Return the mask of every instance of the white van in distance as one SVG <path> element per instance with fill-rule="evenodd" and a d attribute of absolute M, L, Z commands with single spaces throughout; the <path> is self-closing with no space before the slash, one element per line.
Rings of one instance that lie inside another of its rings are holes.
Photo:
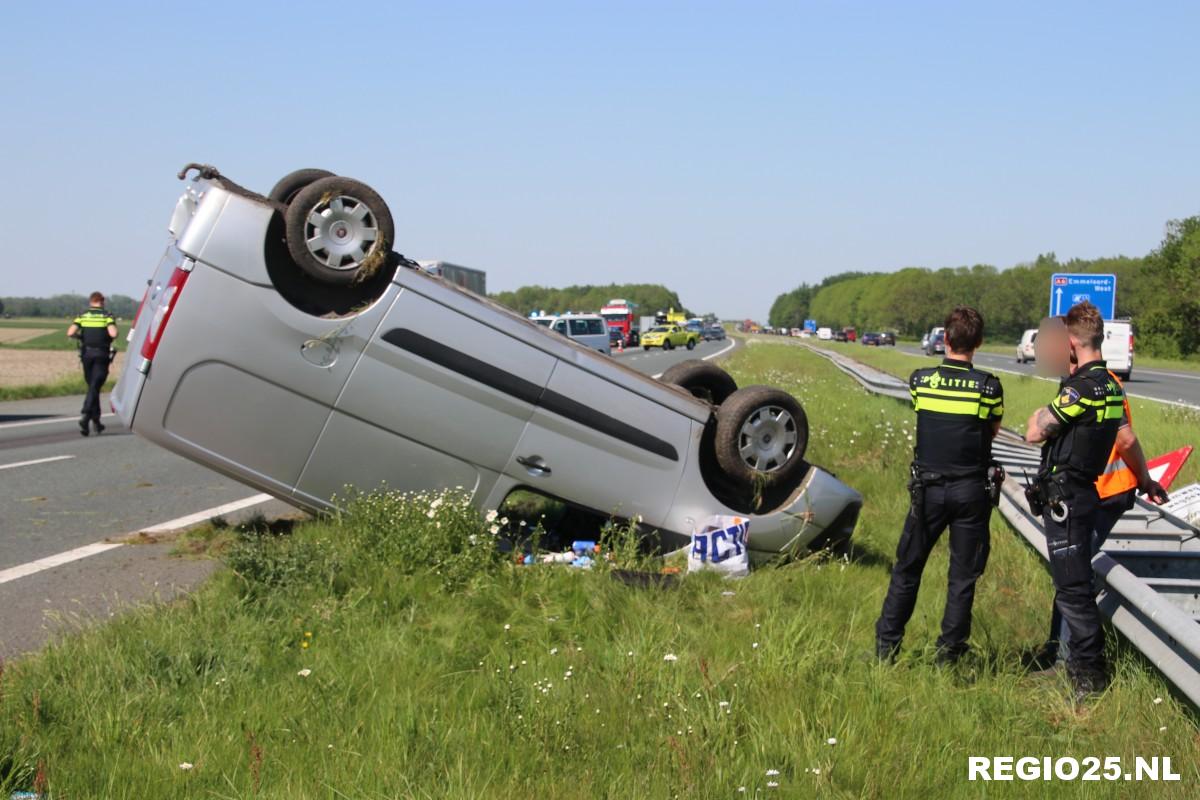
<path fill-rule="evenodd" d="M 1130 320 L 1105 320 L 1104 325 L 1104 340 L 1102 346 L 1102 353 L 1109 370 L 1115 373 L 1123 382 L 1129 380 L 1132 372 L 1134 351 L 1134 337 Z"/>

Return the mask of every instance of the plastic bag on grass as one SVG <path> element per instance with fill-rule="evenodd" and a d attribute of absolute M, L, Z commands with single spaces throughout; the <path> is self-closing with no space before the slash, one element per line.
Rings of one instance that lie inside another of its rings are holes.
<path fill-rule="evenodd" d="M 693 572 L 706 569 L 718 571 L 727 577 L 743 577 L 749 574 L 749 558 L 747 550 L 749 519 L 737 516 L 713 515 L 693 529 L 688 560 L 688 571 Z"/>

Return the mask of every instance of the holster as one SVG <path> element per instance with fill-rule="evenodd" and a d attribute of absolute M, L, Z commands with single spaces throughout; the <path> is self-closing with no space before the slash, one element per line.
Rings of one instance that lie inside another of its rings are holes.
<path fill-rule="evenodd" d="M 908 488 L 910 496 L 912 513 L 917 517 L 918 521 L 923 523 L 924 517 L 925 493 L 925 484 L 921 477 L 921 472 L 915 463 L 910 465 L 910 478 L 908 482 Z"/>
<path fill-rule="evenodd" d="M 1006 474 L 1002 465 L 995 461 L 991 461 L 987 473 L 986 484 L 990 500 L 993 507 L 998 507 L 1003 484 L 1006 478 Z"/>

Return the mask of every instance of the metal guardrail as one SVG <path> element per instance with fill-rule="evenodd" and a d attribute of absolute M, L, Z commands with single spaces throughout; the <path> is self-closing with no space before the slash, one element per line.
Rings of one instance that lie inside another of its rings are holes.
<path fill-rule="evenodd" d="M 1112 624 L 1194 704 L 1200 707 L 1200 529 L 1141 499 L 1121 518 L 1093 563 L 1100 587 L 1097 598 L 1099 608 Z M 1042 520 L 1029 512 L 1018 476 L 1033 475 L 1039 467 L 1039 451 L 1011 431 L 1003 430 L 994 443 L 993 454 L 1009 473 L 1001 495 L 999 511 L 1044 561 L 1048 559 Z M 805 344 L 812 351 L 827 358 L 871 392 L 906 400 L 911 396 L 905 382 L 836 353 Z"/>

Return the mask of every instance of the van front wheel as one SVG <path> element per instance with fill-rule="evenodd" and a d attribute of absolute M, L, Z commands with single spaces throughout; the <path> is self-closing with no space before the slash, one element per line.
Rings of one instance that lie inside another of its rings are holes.
<path fill-rule="evenodd" d="M 394 238 L 394 225 L 390 211 L 381 197 L 367 185 L 355 180 L 338 176 L 329 176 L 315 180 L 297 192 L 288 205 L 284 215 L 288 251 L 299 268 L 321 282 L 340 285 L 360 283 L 374 275 L 386 264 Z"/>
<path fill-rule="evenodd" d="M 798 401 L 786 392 L 766 386 L 751 386 L 737 390 L 724 401 L 716 412 L 715 452 L 718 464 L 727 476 L 746 490 L 757 490 L 768 487 L 789 485 L 804 472 L 808 430 L 806 414 Z"/>

